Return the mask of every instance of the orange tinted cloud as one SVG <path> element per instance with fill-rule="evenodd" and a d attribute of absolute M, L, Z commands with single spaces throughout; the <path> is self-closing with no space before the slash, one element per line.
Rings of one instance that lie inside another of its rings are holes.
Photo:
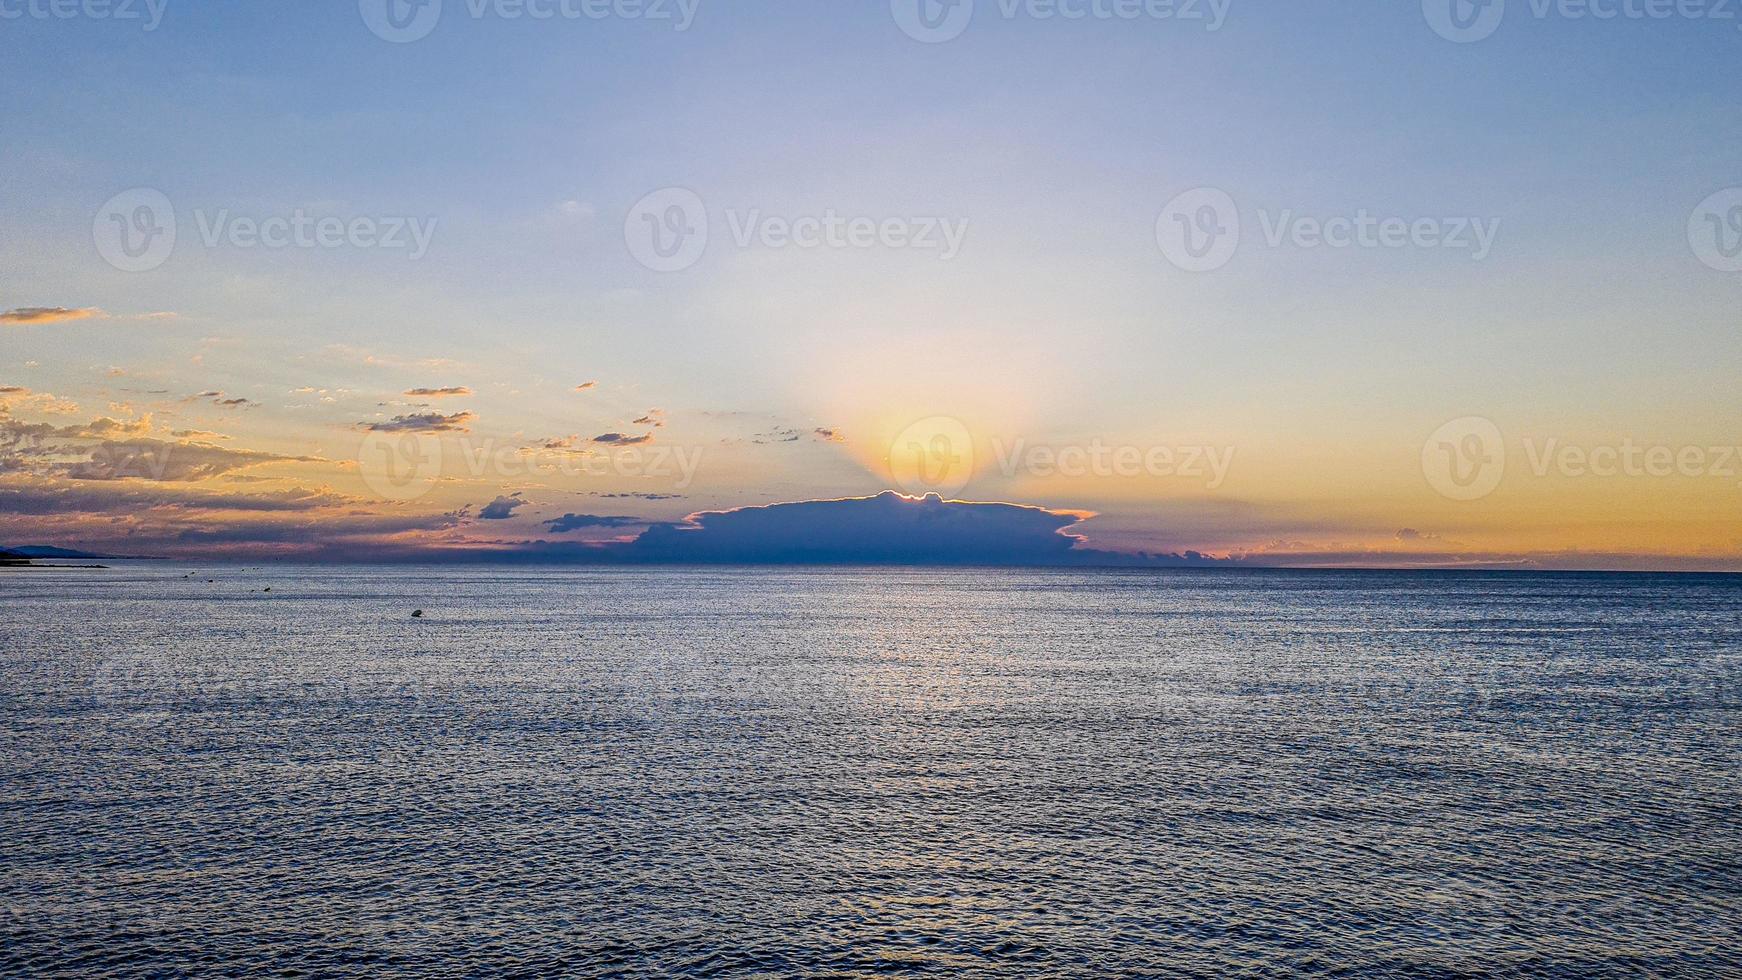
<path fill-rule="evenodd" d="M 30 307 L 16 309 L 0 314 L 0 323 L 25 325 L 44 324 L 101 317 L 105 315 L 99 308 L 75 308 L 56 307 L 50 308 Z"/>

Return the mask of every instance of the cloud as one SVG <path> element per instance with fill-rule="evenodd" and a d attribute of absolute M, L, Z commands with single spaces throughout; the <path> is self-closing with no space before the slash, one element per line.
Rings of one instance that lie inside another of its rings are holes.
<path fill-rule="evenodd" d="M 586 528 L 617 528 L 639 526 L 645 526 L 652 522 L 645 519 L 621 516 L 603 516 L 575 514 L 571 513 L 545 522 L 549 531 L 553 533 L 565 533 Z"/>
<path fill-rule="evenodd" d="M 818 427 L 813 430 L 813 434 L 821 441 L 837 443 L 845 443 L 846 437 L 836 429 L 825 427 Z"/>
<path fill-rule="evenodd" d="M 801 437 L 799 430 L 785 427 L 776 427 L 766 433 L 758 433 L 752 440 L 753 444 L 785 443 L 798 441 Z"/>
<path fill-rule="evenodd" d="M 103 311 L 96 308 L 31 307 L 14 309 L 0 314 L 0 323 L 25 325 L 53 323 L 105 317 Z"/>
<path fill-rule="evenodd" d="M 423 387 L 409 389 L 403 393 L 407 396 L 440 398 L 445 397 L 451 397 L 470 396 L 474 394 L 473 390 L 465 386 L 450 386 L 452 387 L 432 388 Z"/>
<path fill-rule="evenodd" d="M 574 389 L 575 392 L 584 392 L 596 388 L 599 383 L 596 381 L 588 381 L 577 385 Z"/>
<path fill-rule="evenodd" d="M 519 493 L 511 496 L 499 496 L 480 510 L 479 517 L 483 520 L 506 520 L 513 516 L 514 511 L 518 508 L 526 505 L 527 501 L 519 498 Z"/>
<path fill-rule="evenodd" d="M 634 436 L 616 432 L 612 432 L 593 437 L 593 443 L 626 446 L 650 443 L 655 439 L 652 433 Z"/>
<path fill-rule="evenodd" d="M 369 431 L 384 432 L 466 432 L 476 417 L 471 411 L 462 411 L 451 415 L 443 415 L 439 413 L 426 413 L 397 416 L 390 421 L 373 423 L 358 423 Z"/>
<path fill-rule="evenodd" d="M 214 492 L 162 487 L 144 483 L 78 483 L 29 479 L 0 479 L 0 513 L 22 515 L 106 514 L 135 515 L 142 510 L 161 508 L 189 511 L 295 512 L 356 504 L 356 499 L 322 489 L 292 488 L 280 491 L 249 494 Z"/>
<path fill-rule="evenodd" d="M 188 402 L 200 400 L 207 400 L 220 407 L 233 408 L 245 408 L 257 406 L 259 403 L 242 396 L 226 397 L 224 392 L 216 390 L 210 390 L 197 393 L 182 400 Z"/>
<path fill-rule="evenodd" d="M 539 450 L 555 453 L 560 453 L 584 456 L 594 454 L 595 450 L 578 447 L 581 436 L 575 435 L 539 440 L 536 444 L 527 446 L 520 451 L 524 454 L 529 454 Z"/>
<path fill-rule="evenodd" d="M 1082 539 L 1065 532 L 1093 514 L 1005 503 L 946 501 L 935 495 L 914 499 L 889 491 L 872 497 L 805 501 L 694 514 L 681 525 L 653 524 L 628 549 L 634 557 L 646 560 L 743 563 L 1042 565 L 1077 563 L 1097 553 L 1076 550 Z"/>
<path fill-rule="evenodd" d="M 682 494 L 643 492 L 609 492 L 591 491 L 589 496 L 605 499 L 637 499 L 649 501 L 658 501 L 684 499 L 686 495 Z"/>
<path fill-rule="evenodd" d="M 8 385 L 0 387 L 0 412 L 6 412 L 15 410 L 36 412 L 44 414 L 77 414 L 80 410 L 77 403 L 48 393 L 36 392 L 23 386 Z"/>
<path fill-rule="evenodd" d="M 597 210 L 593 203 L 570 199 L 559 203 L 553 211 L 556 216 L 566 219 L 591 219 L 596 215 Z"/>
<path fill-rule="evenodd" d="M 633 420 L 631 424 L 655 427 L 663 427 L 665 424 L 663 410 L 656 408 L 650 410 L 647 414 L 637 419 Z"/>
<path fill-rule="evenodd" d="M 107 417 L 101 417 L 83 425 L 61 427 L 54 432 L 56 438 L 81 439 L 105 439 L 120 436 L 136 436 L 148 433 L 152 426 L 152 418 L 148 415 L 139 419 L 119 420 Z"/>
<path fill-rule="evenodd" d="M 367 560 L 390 555 L 381 544 L 358 540 L 413 531 L 434 531 L 452 528 L 460 524 L 460 515 L 451 513 L 415 515 L 353 513 L 341 515 L 312 515 L 292 520 L 268 519 L 206 524 L 179 529 L 173 535 L 173 541 L 185 545 L 233 544 L 238 545 L 285 544 L 300 552 L 332 555 L 336 558 Z M 391 556 L 402 557 L 404 552 Z"/>
<path fill-rule="evenodd" d="M 230 449 L 201 443 L 176 443 L 142 438 L 103 442 L 91 448 L 87 459 L 58 467 L 61 473 L 73 479 L 95 481 L 133 479 L 164 482 L 193 482 L 207 479 L 240 469 L 275 462 L 317 462 L 317 458 L 287 456 L 266 452 Z"/>

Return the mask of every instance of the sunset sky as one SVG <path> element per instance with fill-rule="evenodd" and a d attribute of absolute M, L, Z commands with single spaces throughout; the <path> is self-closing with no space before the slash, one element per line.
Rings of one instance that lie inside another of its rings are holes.
<path fill-rule="evenodd" d="M 1077 19 L 1009 0 L 916 11 L 912 0 L 841 3 L 433 3 L 131 3 L 136 19 L 53 14 L 45 0 L 0 0 L 0 311 L 0 543 L 172 556 L 399 558 L 480 550 L 584 558 L 595 545 L 686 532 L 726 541 L 834 541 L 849 556 L 865 534 L 950 534 L 967 559 L 1040 556 L 1063 531 L 1080 551 L 1305 564 L 1742 569 L 1742 100 L 1736 99 L 1742 16 L 1592 17 L 1516 0 L 1472 38 L 1420 3 L 1062 3 Z M 888 490 L 1025 506 L 984 509 L 875 496 Z M 802 501 L 843 501 L 700 518 L 688 515 Z"/>

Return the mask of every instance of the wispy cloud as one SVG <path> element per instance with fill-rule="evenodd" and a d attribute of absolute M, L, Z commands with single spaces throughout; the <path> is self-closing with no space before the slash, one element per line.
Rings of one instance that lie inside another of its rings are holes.
<path fill-rule="evenodd" d="M 165 441 L 140 438 L 103 442 L 89 449 L 87 459 L 61 466 L 58 470 L 71 479 L 100 481 L 133 479 L 160 482 L 198 482 L 236 470 L 273 462 L 320 462 L 316 457 L 288 456 L 267 452 L 226 448 L 202 443 Z"/>
<path fill-rule="evenodd" d="M 306 511 L 355 505 L 358 500 L 329 490 L 297 487 L 261 493 L 227 493 L 158 486 L 148 483 L 75 482 L 13 478 L 0 481 L 0 512 L 29 515 L 96 514 L 134 515 L 143 509 L 166 508 L 182 511 L 207 510 L 216 512 L 233 511 L 259 512 Z"/>
<path fill-rule="evenodd" d="M 14 309 L 0 314 L 0 323 L 19 325 L 35 325 L 106 317 L 102 310 L 96 308 L 29 307 Z"/>
<path fill-rule="evenodd" d="M 228 396 L 225 392 L 217 390 L 206 390 L 182 400 L 189 402 L 203 400 L 207 401 L 216 406 L 227 408 L 243 408 L 256 407 L 259 403 L 243 396 Z"/>
<path fill-rule="evenodd" d="M 397 416 L 389 421 L 359 424 L 369 431 L 384 432 L 466 432 L 476 417 L 471 411 L 462 411 L 449 415 L 438 413 L 421 413 Z"/>
<path fill-rule="evenodd" d="M 403 393 L 407 396 L 436 398 L 470 396 L 474 394 L 471 388 L 464 386 L 453 386 L 436 388 L 422 387 L 408 389 Z"/>
<path fill-rule="evenodd" d="M 645 526 L 652 523 L 646 519 L 623 516 L 602 516 L 570 513 L 545 522 L 548 530 L 552 533 L 566 533 L 578 530 L 597 528 L 616 528 Z"/>
<path fill-rule="evenodd" d="M 633 435 L 617 432 L 611 432 L 595 436 L 592 441 L 599 444 L 603 444 L 624 446 L 646 444 L 654 441 L 654 434 Z"/>

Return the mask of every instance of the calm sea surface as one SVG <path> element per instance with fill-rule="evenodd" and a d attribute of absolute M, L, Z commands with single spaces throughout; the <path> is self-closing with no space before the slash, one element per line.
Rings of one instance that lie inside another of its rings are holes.
<path fill-rule="evenodd" d="M 1735 976 L 1742 970 L 1742 578 L 1446 574 L 220 567 L 141 563 L 104 571 L 0 571 L 0 973 L 11 975 L 307 974 L 830 975 L 1536 974 Z"/>

